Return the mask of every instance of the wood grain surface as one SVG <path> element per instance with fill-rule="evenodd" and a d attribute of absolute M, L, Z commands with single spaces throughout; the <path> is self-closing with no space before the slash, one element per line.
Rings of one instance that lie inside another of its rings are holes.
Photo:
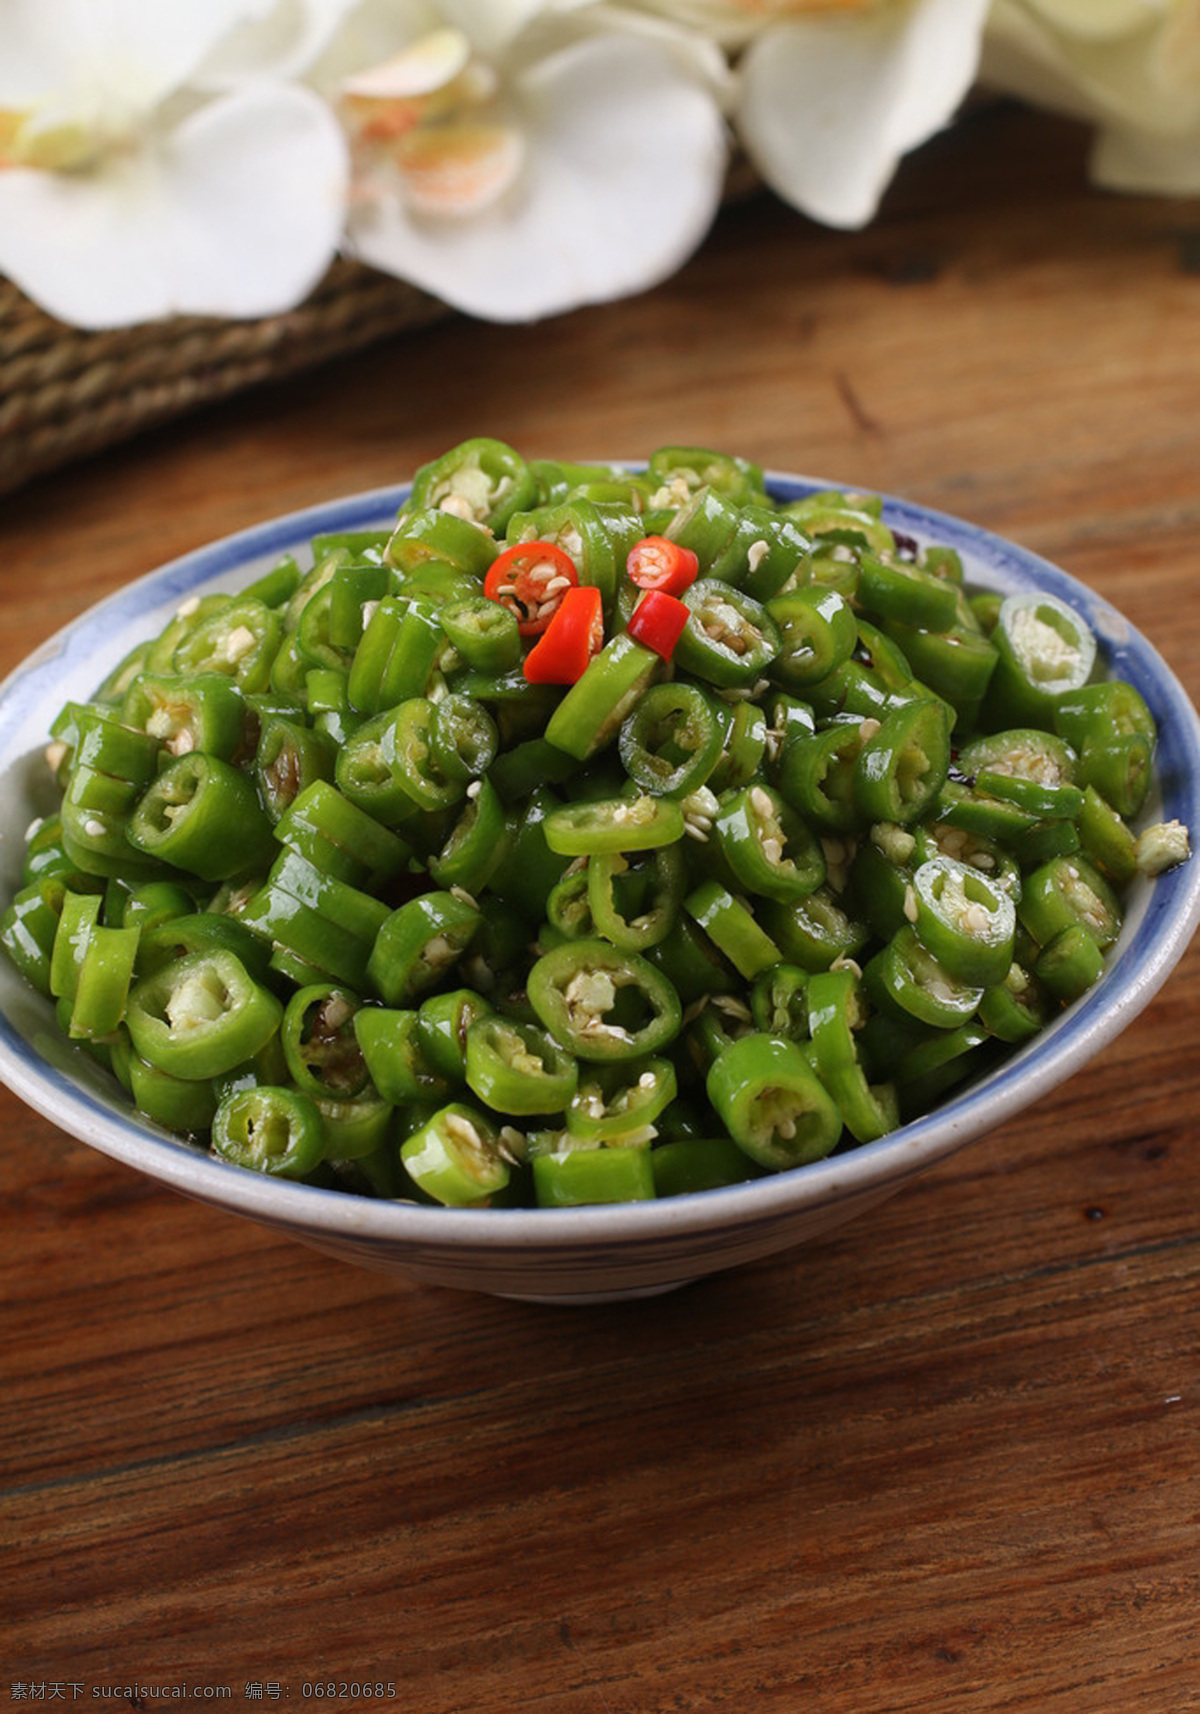
<path fill-rule="evenodd" d="M 1 1091 L 0 1697 L 151 1706 L 179 1687 L 234 1706 L 314 1702 L 311 1686 L 392 1685 L 374 1702 L 416 1714 L 675 1714 L 675 1710 L 852 1714 L 1177 1714 L 1200 1707 L 1200 956 L 1194 946 L 1149 1010 L 1092 1066 L 1027 1115 L 930 1172 L 862 1221 L 802 1249 L 642 1305 L 551 1309 L 390 1282 L 154 1186 L 55 1130 Z M 2 505 L 0 671 L 107 591 L 206 540 L 281 511 L 396 480 L 470 432 L 502 435 L 531 456 L 637 456 L 668 440 L 718 444 L 773 466 L 880 488 L 970 517 L 1058 561 L 1124 609 L 1196 695 L 1200 687 L 1200 206 L 1105 197 L 1085 185 L 1086 140 L 1071 127 L 1003 105 L 981 111 L 905 165 L 879 220 L 859 235 L 817 230 L 764 195 L 727 211 L 699 256 L 673 280 L 635 299 L 509 330 L 455 319 L 200 414 L 29 486 Z"/>

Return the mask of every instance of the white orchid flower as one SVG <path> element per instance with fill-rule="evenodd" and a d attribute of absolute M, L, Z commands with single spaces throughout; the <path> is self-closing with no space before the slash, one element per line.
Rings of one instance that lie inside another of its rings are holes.
<path fill-rule="evenodd" d="M 740 51 L 733 124 L 750 158 L 766 182 L 788 203 L 825 224 L 853 229 L 869 222 L 902 157 L 950 122 L 975 78 L 988 0 L 645 0 L 654 10 L 701 27 Z"/>
<path fill-rule="evenodd" d="M 726 136 L 714 87 L 725 66 L 714 47 L 641 15 L 575 0 L 537 6 L 526 0 L 442 0 L 441 4 L 386 5 L 369 0 L 352 14 L 314 75 L 317 87 L 339 97 L 355 146 L 356 176 L 346 236 L 349 252 L 381 271 L 409 280 L 471 315 L 502 322 L 524 321 L 636 292 L 672 274 L 699 244 L 720 202 L 726 161 Z"/>
<path fill-rule="evenodd" d="M 988 27 L 982 71 L 989 85 L 1090 123 L 1097 127 L 1090 168 L 1095 181 L 1114 190 L 1192 196 L 1200 193 L 1200 3 L 1196 0 L 996 0 Z"/>
<path fill-rule="evenodd" d="M 82 328 L 98 329 L 141 323 L 179 312 L 253 318 L 287 309 L 307 295 L 336 253 L 349 169 L 344 135 L 326 105 L 307 88 L 249 82 L 210 99 L 202 98 L 189 80 L 246 10 L 231 0 L 5 0 L 3 52 L 0 56 L 0 270 L 50 313 Z"/>

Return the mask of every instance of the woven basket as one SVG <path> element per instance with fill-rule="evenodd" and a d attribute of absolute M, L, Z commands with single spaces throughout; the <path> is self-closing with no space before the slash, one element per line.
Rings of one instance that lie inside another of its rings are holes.
<path fill-rule="evenodd" d="M 287 313 L 250 322 L 185 316 L 115 331 L 85 332 L 63 324 L 37 308 L 8 281 L 0 280 L 0 493 L 12 491 L 34 476 L 126 438 L 148 427 L 258 383 L 280 378 L 365 346 L 395 331 L 426 325 L 450 313 L 442 303 L 407 284 L 353 263 L 338 261 L 309 300 Z"/>

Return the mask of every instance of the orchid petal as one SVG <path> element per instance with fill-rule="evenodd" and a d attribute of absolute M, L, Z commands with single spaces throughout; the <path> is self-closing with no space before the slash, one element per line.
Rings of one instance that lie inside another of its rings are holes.
<path fill-rule="evenodd" d="M 473 55 L 470 39 L 458 29 L 444 28 L 425 35 L 385 61 L 348 77 L 342 87 L 346 94 L 382 99 L 412 99 L 429 95 L 441 89 L 465 71 Z"/>
<path fill-rule="evenodd" d="M 390 0 L 361 0 L 348 11 L 320 56 L 309 69 L 306 80 L 331 99 L 339 93 L 346 81 L 409 51 L 420 40 L 445 28 L 446 20 L 440 8 L 429 0 L 414 0 L 400 8 Z"/>
<path fill-rule="evenodd" d="M 81 327 L 95 329 L 134 324 L 177 313 L 256 317 L 280 312 L 306 297 L 334 256 L 343 213 L 347 168 L 344 139 L 330 112 L 316 96 L 296 88 L 263 88 L 222 97 L 180 124 L 159 150 L 115 155 L 94 172 L 66 175 L 14 169 L 0 173 L 0 268 L 49 313 Z"/>
<path fill-rule="evenodd" d="M 581 39 L 600 30 L 610 30 L 651 42 L 668 51 L 685 76 L 699 80 L 708 86 L 723 104 L 728 104 L 734 86 L 728 58 L 714 40 L 698 31 L 686 28 L 663 16 L 632 10 L 622 4 L 611 4 L 606 0 L 593 0 L 584 10 L 576 3 L 574 18 L 557 17 L 553 23 L 554 39 L 558 44 Z"/>
<path fill-rule="evenodd" d="M 746 53 L 736 123 L 747 150 L 769 185 L 794 206 L 831 226 L 858 227 L 870 220 L 902 156 L 945 126 L 973 83 L 988 0 L 918 0 L 910 5 L 893 4 L 867 14 L 791 21 L 767 30 L 752 42 Z"/>
<path fill-rule="evenodd" d="M 1098 116 L 1094 103 L 1085 98 L 1058 38 L 1039 25 L 1019 1 L 997 0 L 989 19 L 980 62 L 980 80 L 989 88 L 1009 94 L 1047 111 L 1056 111 L 1081 120 L 1093 120 Z"/>
<path fill-rule="evenodd" d="M 74 92 L 115 87 L 124 99 L 147 111 L 182 85 L 244 10 L 244 0 L 172 0 L 168 5 L 159 0 L 4 0 L 4 50 L 0 57 L 0 105 L 21 106 Z"/>
<path fill-rule="evenodd" d="M 865 226 L 902 157 L 948 122 L 974 79 L 987 0 L 919 0 L 913 5 L 892 5 L 868 14 L 781 23 L 757 37 L 745 53 L 736 128 L 761 175 L 791 205 L 831 226 Z"/>
<path fill-rule="evenodd" d="M 256 0 L 251 4 L 243 2 L 241 21 L 219 42 L 193 80 L 199 87 L 215 89 L 232 87 L 251 78 L 293 79 L 302 76 L 328 43 L 356 0 Z"/>
<path fill-rule="evenodd" d="M 1050 27 L 1076 37 L 1096 40 L 1111 39 L 1131 34 L 1160 19 L 1163 14 L 1163 0 L 1024 0 L 1030 10 Z"/>
<path fill-rule="evenodd" d="M 818 14 L 840 14 L 868 12 L 891 0 L 643 0 L 653 11 L 702 32 L 705 37 L 728 48 L 738 48 L 757 36 L 799 16 Z"/>
<path fill-rule="evenodd" d="M 441 0 L 441 10 L 446 20 L 466 33 L 482 55 L 494 57 L 540 17 L 579 9 L 589 4 L 589 0 Z"/>
<path fill-rule="evenodd" d="M 1185 74 L 1200 45 L 1173 16 L 1134 52 L 1123 43 L 1072 41 L 1037 24 L 1027 9 L 1008 0 L 997 0 L 989 24 L 981 66 L 982 75 L 990 85 L 1035 104 L 1111 128 L 1114 137 L 1125 136 L 1128 148 L 1137 149 L 1144 166 L 1148 168 L 1150 138 L 1190 139 L 1200 125 L 1200 83 Z M 1172 52 L 1165 49 L 1168 36 L 1172 42 Z"/>
<path fill-rule="evenodd" d="M 529 152 L 523 179 L 501 204 L 460 224 L 414 218 L 396 194 L 351 209 L 350 244 L 355 254 L 376 268 L 410 280 L 471 315 L 502 322 L 525 321 L 641 290 L 672 274 L 701 242 L 719 203 L 727 147 L 716 105 L 703 88 L 682 74 L 663 48 L 630 38 L 598 34 L 526 69 L 514 82 L 513 97 L 528 122 Z"/>

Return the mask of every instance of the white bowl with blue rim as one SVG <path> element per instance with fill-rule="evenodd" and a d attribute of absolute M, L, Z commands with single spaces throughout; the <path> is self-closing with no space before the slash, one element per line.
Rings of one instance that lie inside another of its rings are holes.
<path fill-rule="evenodd" d="M 439 1285 L 556 1302 L 591 1302 L 647 1295 L 787 1250 L 867 1210 L 928 1167 L 1025 1110 L 1076 1073 L 1120 1033 L 1154 997 L 1185 950 L 1200 921 L 1200 858 L 1130 889 L 1123 928 L 1100 983 L 1061 1015 L 1043 1034 L 951 1100 L 879 1140 L 789 1172 L 657 1202 L 562 1209 L 452 1209 L 381 1200 L 270 1178 L 225 1163 L 138 1116 L 117 1083 L 58 1031 L 52 1005 L 28 988 L 6 959 L 0 956 L 0 1079 L 49 1122 L 127 1166 L 198 1200 L 266 1225 L 349 1262 Z M 388 527 L 407 491 L 399 486 L 360 494 L 284 516 L 187 554 L 119 590 L 50 639 L 0 686 L 0 905 L 18 886 L 26 826 L 54 806 L 43 756 L 50 724 L 66 701 L 90 696 L 107 671 L 191 596 L 243 587 L 289 552 L 306 564 L 311 537 L 329 532 Z M 1079 611 L 1097 636 L 1112 675 L 1130 681 L 1145 698 L 1159 726 L 1155 792 L 1144 818 L 1200 827 L 1200 722 L 1186 692 L 1153 647 L 1114 608 L 1059 569 L 1005 540 L 944 514 L 885 497 L 885 521 L 906 536 L 958 549 L 970 584 L 1003 592 L 1048 591 Z M 772 473 L 767 485 L 783 501 L 840 484 Z"/>

